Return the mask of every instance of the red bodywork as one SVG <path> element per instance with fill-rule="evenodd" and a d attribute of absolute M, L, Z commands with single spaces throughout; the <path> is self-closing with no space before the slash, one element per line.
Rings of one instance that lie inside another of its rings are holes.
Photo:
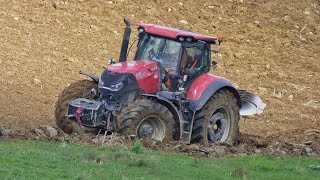
<path fill-rule="evenodd" d="M 151 94 L 157 92 L 159 83 L 159 71 L 157 63 L 153 61 L 146 61 L 140 60 L 142 61 L 130 61 L 122 62 L 114 64 L 109 67 L 108 68 L 109 71 L 117 73 L 129 73 L 133 74 L 136 78 L 139 86 L 144 92 L 144 93 Z"/>
<path fill-rule="evenodd" d="M 196 79 L 193 83 L 187 90 L 187 99 L 194 100 L 199 100 L 202 94 L 207 88 L 209 85 L 220 79 L 224 79 L 222 77 L 216 76 L 209 73 L 205 73 L 207 74 L 203 74 Z"/>
<path fill-rule="evenodd" d="M 140 61 L 129 61 L 117 63 L 110 66 L 107 70 L 117 73 L 130 73 L 134 75 L 137 79 L 138 85 L 145 93 L 150 94 L 156 93 L 158 89 L 159 81 L 159 71 L 157 63 L 153 61 L 148 61 L 142 60 Z M 211 84 L 220 79 L 224 79 L 222 77 L 216 76 L 209 73 L 205 73 L 207 74 L 203 74 L 196 79 L 190 87 L 186 90 L 187 94 L 187 99 L 194 100 L 199 100 L 202 94 L 207 88 Z"/>
<path fill-rule="evenodd" d="M 151 24 L 140 23 L 138 28 L 142 28 L 148 33 L 165 37 L 173 39 L 176 39 L 182 36 L 183 37 L 191 37 L 196 40 L 201 40 L 210 43 L 214 43 L 215 40 L 217 40 L 217 38 L 203 35 L 191 32 L 181 30 L 167 27 Z"/>

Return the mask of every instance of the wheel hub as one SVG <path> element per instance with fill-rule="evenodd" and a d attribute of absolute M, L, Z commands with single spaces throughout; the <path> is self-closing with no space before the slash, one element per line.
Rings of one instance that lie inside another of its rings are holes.
<path fill-rule="evenodd" d="M 223 107 L 220 107 L 214 112 L 209 121 L 208 130 L 208 139 L 209 143 L 224 142 L 226 139 L 229 133 L 230 127 L 230 113 L 227 108 Z"/>
<path fill-rule="evenodd" d="M 165 127 L 161 119 L 157 116 L 151 115 L 153 116 L 148 116 L 143 119 L 140 123 L 137 128 L 137 133 L 138 137 L 143 138 L 148 138 L 148 137 L 152 138 L 156 140 L 162 141 L 164 139 L 165 135 Z"/>
<path fill-rule="evenodd" d="M 145 124 L 140 125 L 140 127 L 138 131 L 139 138 L 140 137 L 144 138 L 148 137 L 151 137 L 154 132 L 154 130 L 153 126 L 148 123 L 143 123 Z"/>

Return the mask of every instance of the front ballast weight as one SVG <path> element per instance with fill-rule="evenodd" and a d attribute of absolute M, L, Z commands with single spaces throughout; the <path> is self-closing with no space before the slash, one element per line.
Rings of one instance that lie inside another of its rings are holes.
<path fill-rule="evenodd" d="M 101 101 L 97 101 L 83 98 L 79 98 L 70 102 L 69 105 L 67 116 L 68 120 L 76 122 L 81 126 L 86 125 L 84 126 L 98 128 L 96 127 L 105 128 L 106 126 L 109 112 L 106 112 L 104 107 L 104 103 Z"/>

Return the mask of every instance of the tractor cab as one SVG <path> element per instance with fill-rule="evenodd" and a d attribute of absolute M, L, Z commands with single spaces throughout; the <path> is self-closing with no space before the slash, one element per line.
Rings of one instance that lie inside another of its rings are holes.
<path fill-rule="evenodd" d="M 139 24 L 139 37 L 138 48 L 134 60 L 136 61 L 143 60 L 156 61 L 161 69 L 164 71 L 162 77 L 165 84 L 171 91 L 175 91 L 177 88 L 177 80 L 186 75 L 186 81 L 190 82 L 200 75 L 209 72 L 210 69 L 211 45 L 216 43 L 217 39 L 213 37 L 205 36 L 189 32 L 157 25 L 147 24 Z"/>

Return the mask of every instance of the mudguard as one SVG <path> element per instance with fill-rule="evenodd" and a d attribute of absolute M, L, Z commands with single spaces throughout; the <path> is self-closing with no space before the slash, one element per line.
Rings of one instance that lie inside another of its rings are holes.
<path fill-rule="evenodd" d="M 98 83 L 99 81 L 99 77 L 95 75 L 91 74 L 83 73 L 85 72 L 81 72 L 78 74 L 81 74 L 90 78 L 94 81 Z"/>
<path fill-rule="evenodd" d="M 237 103 L 240 109 L 242 105 L 240 96 L 238 92 L 232 84 L 224 78 L 210 74 L 209 72 L 198 77 L 193 83 L 187 90 L 187 99 L 191 102 L 193 103 L 195 109 L 193 110 L 197 111 L 201 109 L 205 104 L 212 96 L 212 95 L 220 89 L 225 88 L 232 92 L 237 99 Z"/>
<path fill-rule="evenodd" d="M 232 92 L 237 99 L 237 102 L 240 109 L 240 116 L 251 116 L 257 114 L 261 114 L 266 106 L 263 102 L 259 96 L 253 94 L 243 90 L 238 90 L 228 81 L 221 77 L 217 76 L 208 73 L 202 75 L 195 80 L 191 86 L 187 90 L 187 99 L 193 104 L 195 112 L 201 109 L 209 99 L 212 95 L 220 89 L 225 88 Z"/>

